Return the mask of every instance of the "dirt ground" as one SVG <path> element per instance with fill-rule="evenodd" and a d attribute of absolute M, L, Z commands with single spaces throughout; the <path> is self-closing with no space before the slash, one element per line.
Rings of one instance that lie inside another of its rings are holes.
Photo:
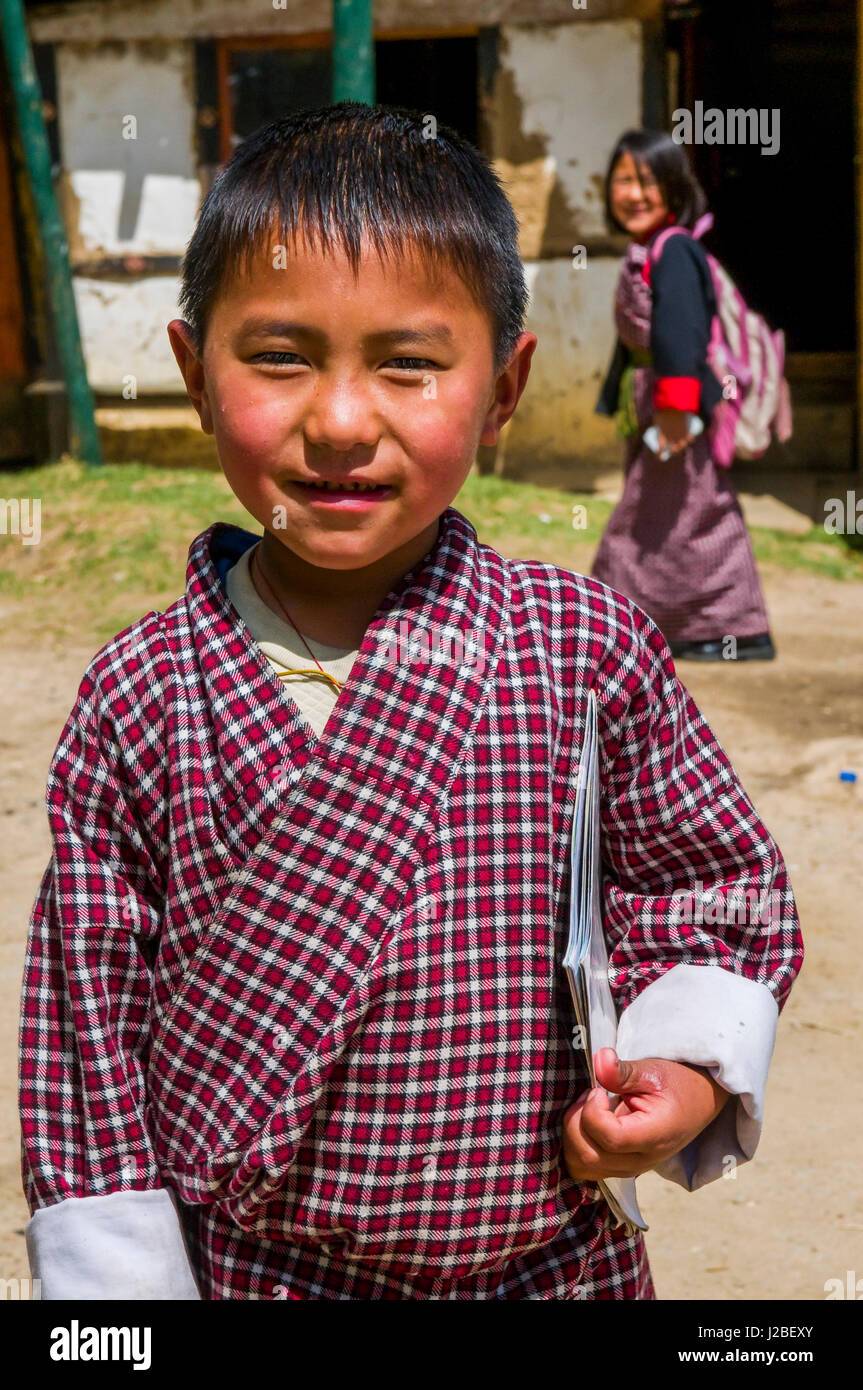
<path fill-rule="evenodd" d="M 763 576 L 779 651 L 777 662 L 714 666 L 681 665 L 680 672 L 725 747 L 757 808 L 783 849 L 799 905 L 808 950 L 805 966 L 781 1018 L 768 1091 L 766 1129 L 754 1161 L 692 1195 L 650 1173 L 639 1181 L 639 1196 L 650 1227 L 648 1243 L 658 1294 L 662 1299 L 824 1299 L 827 1279 L 863 1278 L 863 1192 L 859 1178 L 859 1138 L 863 1106 L 863 1076 L 859 1062 L 863 1013 L 863 648 L 860 636 L 863 585 L 765 568 Z M 0 685 L 2 784 L 0 795 L 0 1139 L 0 1278 L 27 1274 L 23 1229 L 28 1216 L 20 1186 L 15 1085 L 17 1012 L 27 920 L 50 849 L 43 800 L 47 766 L 92 648 L 44 650 L 21 635 L 5 635 Z M 840 783 L 841 769 L 856 770 L 860 782 Z"/>

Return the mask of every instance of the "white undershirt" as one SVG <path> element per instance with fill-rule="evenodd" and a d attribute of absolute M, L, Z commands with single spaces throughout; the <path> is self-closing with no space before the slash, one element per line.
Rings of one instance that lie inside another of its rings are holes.
<path fill-rule="evenodd" d="M 253 546 L 228 570 L 226 583 L 227 595 L 275 672 L 318 737 L 322 734 L 339 694 L 335 687 L 318 673 L 314 661 L 293 627 L 284 619 L 272 611 L 259 595 L 252 577 L 250 563 L 257 546 Z M 360 650 L 325 645 L 303 636 L 323 669 L 344 685 Z M 317 674 L 299 675 L 287 668 L 299 668 Z"/>

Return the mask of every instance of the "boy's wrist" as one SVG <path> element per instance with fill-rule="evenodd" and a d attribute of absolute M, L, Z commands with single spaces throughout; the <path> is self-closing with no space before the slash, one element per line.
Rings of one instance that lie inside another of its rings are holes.
<path fill-rule="evenodd" d="M 720 1112 L 728 1100 L 731 1093 L 717 1081 L 710 1070 L 704 1066 L 687 1062 L 680 1061 L 675 1064 L 683 1066 L 703 1077 L 710 1087 L 713 1093 L 715 1108 L 711 1119 L 715 1118 Z"/>

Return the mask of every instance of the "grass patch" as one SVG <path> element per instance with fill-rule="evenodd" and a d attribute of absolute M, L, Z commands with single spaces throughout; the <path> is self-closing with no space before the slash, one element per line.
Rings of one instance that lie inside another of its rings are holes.
<path fill-rule="evenodd" d="M 163 469 L 141 464 L 106 465 L 95 471 L 67 458 L 57 463 L 28 470 L 0 472 L 0 497 L 41 499 L 41 544 L 25 546 L 17 535 L 0 537 L 0 613 L 5 629 L 91 646 L 93 650 L 151 609 L 163 609 L 183 592 L 190 541 L 218 519 L 259 531 L 219 473 L 186 469 Z M 454 503 L 474 525 L 481 539 L 509 558 L 536 559 L 586 573 L 613 504 L 595 497 L 472 474 Z M 815 526 L 803 536 L 761 528 L 751 530 L 758 562 L 840 580 L 863 579 L 863 553 L 858 538 L 832 536 Z M 573 507 L 584 508 L 579 529 L 573 527 Z"/>

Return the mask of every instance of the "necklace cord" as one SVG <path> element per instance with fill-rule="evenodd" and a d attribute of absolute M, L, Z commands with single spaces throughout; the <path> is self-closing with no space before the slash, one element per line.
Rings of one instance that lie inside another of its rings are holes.
<path fill-rule="evenodd" d="M 333 684 L 338 692 L 343 689 L 343 683 L 338 681 L 334 676 L 324 670 L 305 638 L 290 616 L 287 609 L 273 589 L 263 572 L 257 545 L 253 555 L 253 565 L 251 569 L 253 584 L 255 567 L 259 577 L 262 581 L 281 610 L 289 624 L 297 634 L 312 658 L 319 672 L 325 679 Z M 305 671 L 296 671 L 291 674 L 313 674 Z"/>

